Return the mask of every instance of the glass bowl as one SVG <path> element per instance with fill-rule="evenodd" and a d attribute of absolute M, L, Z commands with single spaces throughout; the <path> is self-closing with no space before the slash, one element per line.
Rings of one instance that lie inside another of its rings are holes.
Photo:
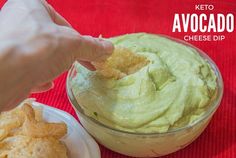
<path fill-rule="evenodd" d="M 79 118 L 81 123 L 86 130 L 101 144 L 110 149 L 116 152 L 126 155 L 136 157 L 157 157 L 169 154 L 179 150 L 185 147 L 195 140 L 204 130 L 207 126 L 211 119 L 213 115 L 219 106 L 222 98 L 223 92 L 223 81 L 219 70 L 214 62 L 201 50 L 184 41 L 163 35 L 158 35 L 164 37 L 165 37 L 174 41 L 191 47 L 195 49 L 209 64 L 213 70 L 217 78 L 217 84 L 216 97 L 212 101 L 208 107 L 207 111 L 196 121 L 192 124 L 179 128 L 174 129 L 163 133 L 137 133 L 124 131 L 112 128 L 86 115 L 82 107 L 78 103 L 73 93 L 72 86 L 72 81 L 77 73 L 73 65 L 68 74 L 66 84 L 67 94 L 69 99 Z"/>

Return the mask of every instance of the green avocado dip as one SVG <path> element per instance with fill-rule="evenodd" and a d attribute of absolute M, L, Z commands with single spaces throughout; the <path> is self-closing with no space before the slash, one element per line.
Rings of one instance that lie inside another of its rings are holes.
<path fill-rule="evenodd" d="M 162 133 L 172 129 L 179 128 L 191 124 L 200 118 L 206 111 L 210 102 L 216 93 L 217 86 L 216 81 L 216 77 L 213 70 L 205 59 L 199 55 L 195 49 L 162 36 L 143 33 L 134 33 L 107 39 L 113 42 L 115 46 L 127 48 L 138 54 L 146 57 L 151 62 L 136 72 L 118 80 L 105 78 L 94 71 L 88 70 L 78 63 L 75 64 L 77 74 L 72 81 L 72 90 L 77 100 L 87 115 L 110 127 L 121 130 L 132 132 L 149 133 L 158 132 Z"/>

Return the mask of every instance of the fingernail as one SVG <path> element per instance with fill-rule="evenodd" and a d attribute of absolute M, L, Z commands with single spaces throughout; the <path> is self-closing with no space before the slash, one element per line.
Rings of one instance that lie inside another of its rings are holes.
<path fill-rule="evenodd" d="M 107 54 L 112 54 L 114 49 L 114 46 L 112 42 L 105 40 L 102 39 L 101 41 L 104 48 Z"/>

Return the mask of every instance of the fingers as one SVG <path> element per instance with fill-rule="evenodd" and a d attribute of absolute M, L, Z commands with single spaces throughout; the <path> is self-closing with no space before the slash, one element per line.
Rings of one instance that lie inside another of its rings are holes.
<path fill-rule="evenodd" d="M 50 12 L 49 13 L 54 23 L 56 23 L 58 25 L 67 26 L 68 27 L 72 27 L 67 20 L 63 17 L 57 12 L 55 10 L 51 5 L 48 5 Z"/>
<path fill-rule="evenodd" d="M 27 24 L 33 22 L 31 21 L 36 21 L 40 23 L 45 23 L 52 22 L 51 18 L 49 15 L 49 14 L 41 0 L 8 0 L 3 7 L 1 11 L 1 15 L 3 16 L 4 20 L 7 20 L 15 24 L 22 23 Z"/>
<path fill-rule="evenodd" d="M 31 93 L 35 93 L 44 92 L 49 90 L 53 88 L 54 87 L 54 83 L 53 82 L 50 82 L 43 84 L 32 89 L 31 92 Z"/>
<path fill-rule="evenodd" d="M 82 65 L 91 70 L 95 70 L 94 66 L 89 63 L 96 61 L 102 61 L 109 57 L 112 53 L 114 49 L 114 48 L 113 44 L 109 41 L 103 39 L 97 38 L 95 38 L 91 36 L 83 36 L 81 35 L 76 31 L 74 29 L 63 26 L 59 26 L 60 38 L 59 48 L 60 52 L 57 52 L 59 56 L 59 54 L 63 54 L 64 58 L 64 62 L 67 61 L 67 66 L 72 64 L 75 60 L 79 61 Z"/>
<path fill-rule="evenodd" d="M 45 1 L 43 0 L 42 2 L 47 10 L 52 20 L 55 24 L 64 26 L 71 27 L 71 26 L 67 20 L 63 17 L 49 4 Z"/>
<path fill-rule="evenodd" d="M 3 12 L 6 13 L 4 16 L 7 14 L 11 14 L 11 19 L 14 14 L 17 17 L 25 16 L 28 14 L 30 14 L 33 18 L 33 19 L 38 21 L 41 22 L 46 22 L 50 21 L 53 22 L 58 25 L 62 25 L 64 26 L 71 27 L 71 26 L 60 14 L 56 12 L 54 8 L 44 0 L 8 0 L 8 1 L 4 6 L 2 9 Z"/>
<path fill-rule="evenodd" d="M 96 38 L 89 36 L 81 36 L 80 44 L 78 48 L 78 52 L 74 52 L 78 59 L 79 58 L 83 59 L 87 61 L 100 61 L 104 60 L 111 55 L 114 49 L 114 48 L 113 44 L 109 41 L 108 41 L 101 39 Z"/>
<path fill-rule="evenodd" d="M 74 29 L 63 26 L 59 26 L 58 30 L 59 42 L 58 46 L 61 48 L 57 49 L 61 51 L 59 53 L 60 55 L 62 53 L 65 58 L 65 59 L 72 58 L 68 62 L 72 63 L 76 60 L 81 61 L 86 61 L 90 62 L 95 61 L 100 61 L 104 60 L 111 55 L 114 49 L 114 48 L 113 44 L 109 41 L 103 39 L 95 38 L 91 36 L 83 36 L 81 35 L 76 31 Z"/>

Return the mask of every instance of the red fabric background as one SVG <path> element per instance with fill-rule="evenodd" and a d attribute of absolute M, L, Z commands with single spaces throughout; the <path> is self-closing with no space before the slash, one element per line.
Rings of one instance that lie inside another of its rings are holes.
<path fill-rule="evenodd" d="M 172 26 L 174 13 L 202 13 L 199 11 L 194 11 L 194 4 L 214 4 L 215 8 L 214 11 L 202 11 L 205 13 L 232 13 L 236 16 L 236 0 L 226 1 L 215 0 L 209 1 L 196 1 L 186 0 L 181 2 L 177 0 L 108 0 L 48 0 L 50 4 L 72 24 L 74 28 L 82 34 L 87 34 L 95 36 L 101 34 L 105 37 L 109 37 L 122 34 L 134 32 L 146 32 L 164 34 L 183 39 L 183 35 L 193 33 L 172 33 Z M 232 33 L 223 33 L 226 37 L 225 41 L 211 42 L 190 42 L 204 51 L 216 62 L 222 74 L 224 81 L 224 96 L 221 105 L 212 120 L 210 124 L 202 135 L 193 143 L 184 149 L 165 157 L 168 158 L 232 158 L 236 157 L 236 98 L 236 39 L 236 30 Z M 45 93 L 32 95 L 38 101 L 64 110 L 76 117 L 74 112 L 67 98 L 65 87 L 66 72 L 55 80 L 55 88 Z M 102 158 L 129 158 L 109 150 L 102 146 L 100 146 L 102 155 Z M 0 6 L 4 2 L 0 0 Z"/>

